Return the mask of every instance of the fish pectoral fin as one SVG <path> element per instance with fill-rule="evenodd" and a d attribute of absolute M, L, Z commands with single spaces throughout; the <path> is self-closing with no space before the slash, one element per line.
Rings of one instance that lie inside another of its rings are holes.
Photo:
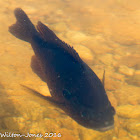
<path fill-rule="evenodd" d="M 33 72 L 37 74 L 40 78 L 41 80 L 45 82 L 46 80 L 45 79 L 45 75 L 44 71 L 43 71 L 38 59 L 34 54 L 31 59 L 31 64 L 30 65 L 31 67 Z"/>

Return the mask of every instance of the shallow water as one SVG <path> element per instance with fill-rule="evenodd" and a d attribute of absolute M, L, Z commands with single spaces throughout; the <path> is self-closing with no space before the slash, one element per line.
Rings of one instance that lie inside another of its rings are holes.
<path fill-rule="evenodd" d="M 133 1 L 127 0 L 122 1 L 120 0 L 81 0 L 72 1 L 68 0 L 39 0 L 41 1 L 27 0 L 22 1 L 20 0 L 6 0 L 0 2 L 1 7 L 0 11 L 0 91 L 0 136 L 5 133 L 24 134 L 30 133 L 35 134 L 55 133 L 63 135 L 54 139 L 71 140 L 140 140 L 140 7 L 139 9 L 140 1 L 138 0 Z M 29 44 L 17 39 L 8 32 L 8 27 L 15 22 L 13 12 L 16 7 L 22 8 L 27 13 L 34 24 L 36 24 L 39 20 L 47 25 L 64 41 L 74 47 L 81 57 L 94 71 L 99 77 L 101 79 L 105 68 L 106 74 L 105 86 L 109 99 L 116 110 L 115 121 L 115 129 L 104 132 L 99 132 L 85 128 L 79 125 L 61 110 L 51 105 L 44 100 L 36 96 L 30 91 L 23 87 L 22 84 L 36 90 L 44 95 L 50 95 L 49 91 L 45 83 L 38 78 L 32 71 L 30 67 L 31 56 L 34 54 Z M 28 137 L 15 137 L 16 140 L 33 139 L 43 140 L 44 139 L 53 139 L 53 138 L 35 138 L 34 136 Z M 8 138 L 0 138 L 4 140 Z"/>

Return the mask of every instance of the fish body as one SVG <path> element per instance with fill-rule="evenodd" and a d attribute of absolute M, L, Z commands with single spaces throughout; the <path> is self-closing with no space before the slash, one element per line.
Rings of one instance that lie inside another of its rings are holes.
<path fill-rule="evenodd" d="M 31 66 L 33 70 L 42 80 L 46 82 L 49 88 L 52 98 L 53 102 L 63 105 L 65 112 L 77 122 L 83 126 L 100 131 L 105 131 L 113 128 L 114 124 L 114 117 L 115 111 L 108 99 L 104 86 L 100 80 L 87 64 L 80 58 L 78 54 L 74 49 L 64 42 L 59 39 L 49 28 L 40 22 L 38 22 L 37 26 L 37 30 L 34 26 L 23 10 L 18 7 L 15 11 L 15 16 L 18 22 L 9 27 L 9 31 L 15 36 L 20 39 L 26 41 L 30 43 L 35 53 L 35 57 L 32 57 L 32 61 Z"/>

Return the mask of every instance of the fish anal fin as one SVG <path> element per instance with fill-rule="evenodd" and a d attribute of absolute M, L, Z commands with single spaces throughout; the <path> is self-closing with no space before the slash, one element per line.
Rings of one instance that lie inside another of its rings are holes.
<path fill-rule="evenodd" d="M 46 80 L 45 78 L 45 74 L 41 66 L 39 61 L 35 55 L 33 57 L 32 55 L 31 62 L 31 67 L 34 73 L 35 73 L 39 76 L 41 80 L 45 82 Z"/>
<path fill-rule="evenodd" d="M 49 96 L 45 96 L 45 99 L 54 104 L 55 105 L 59 105 L 64 106 L 65 104 L 66 103 L 60 102 L 58 101 L 53 98 L 54 97 Z"/>
<path fill-rule="evenodd" d="M 58 101 L 53 98 L 54 97 L 49 96 L 45 96 L 40 93 L 34 89 L 31 88 L 26 86 L 27 85 L 22 85 L 21 83 L 21 85 L 25 90 L 29 90 L 27 91 L 41 98 L 46 100 L 50 103 L 57 106 L 61 107 L 65 106 L 65 103 L 61 102 Z"/>

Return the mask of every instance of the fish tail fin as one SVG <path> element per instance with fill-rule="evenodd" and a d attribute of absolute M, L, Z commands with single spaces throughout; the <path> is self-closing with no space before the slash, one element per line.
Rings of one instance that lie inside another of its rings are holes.
<path fill-rule="evenodd" d="M 14 12 L 15 16 L 17 20 L 16 23 L 9 27 L 9 32 L 15 36 L 16 37 L 20 39 L 25 41 L 30 42 L 33 36 L 33 35 L 38 33 L 34 26 L 31 22 L 27 15 L 26 14 L 22 9 L 18 8 L 16 8 Z"/>

